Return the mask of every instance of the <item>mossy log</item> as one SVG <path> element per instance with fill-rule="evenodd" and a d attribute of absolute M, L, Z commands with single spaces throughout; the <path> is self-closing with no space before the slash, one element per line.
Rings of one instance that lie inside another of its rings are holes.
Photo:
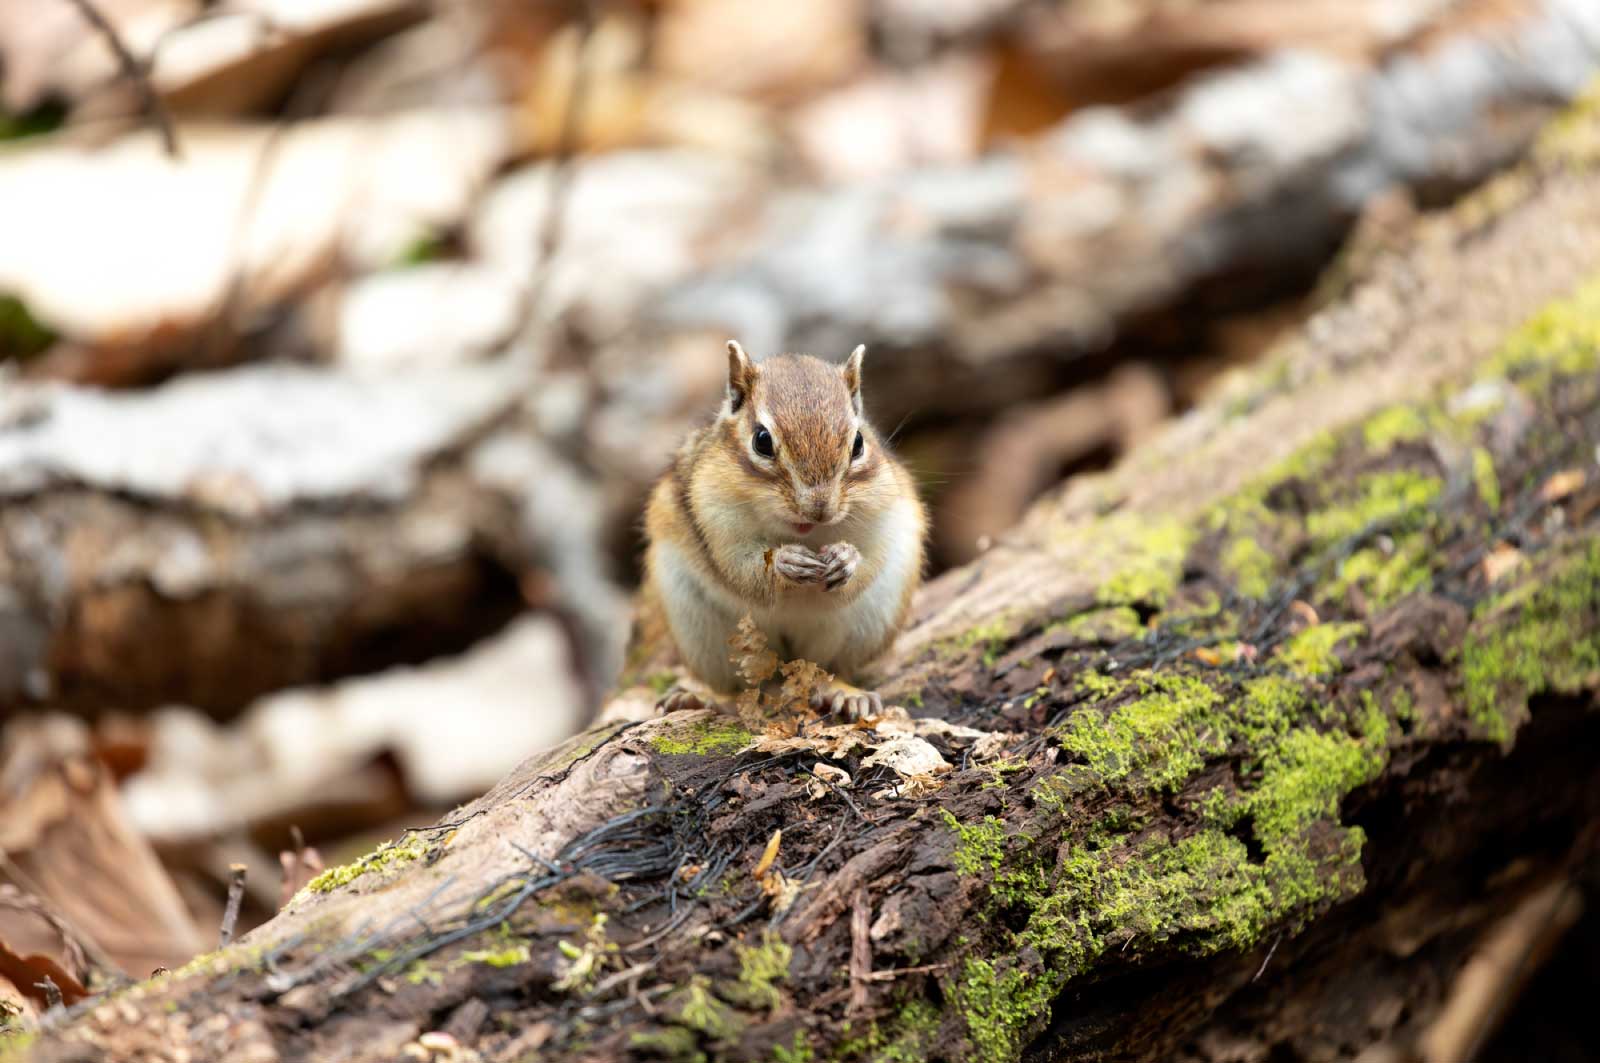
<path fill-rule="evenodd" d="M 1577 841 L 1600 820 L 1592 763 L 1600 735 L 1600 175 L 1600 107 L 1567 119 L 1527 166 L 1418 226 L 1256 373 L 1103 477 L 1077 481 L 974 563 L 930 584 L 880 680 L 886 700 L 959 726 L 928 738 L 954 769 L 911 788 L 854 753 L 839 756 L 854 783 L 813 781 L 827 749 L 747 752 L 751 736 L 729 718 L 697 713 L 605 725 L 529 761 L 473 805 L 311 885 L 276 918 L 230 948 L 66 1016 L 34 1043 L 38 1059 L 1176 1060 L 1351 1058 L 1377 1042 L 1406 1046 L 1440 1010 L 1445 983 L 1494 915 L 1575 858 Z M 657 665 L 641 656 L 621 701 L 645 699 Z"/>

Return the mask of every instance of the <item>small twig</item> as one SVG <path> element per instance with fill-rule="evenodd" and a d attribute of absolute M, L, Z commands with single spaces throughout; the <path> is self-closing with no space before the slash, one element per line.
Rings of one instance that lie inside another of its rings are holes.
<path fill-rule="evenodd" d="M 1281 942 L 1283 936 L 1279 935 L 1274 941 L 1256 973 L 1251 980 L 1252 984 L 1262 976 Z"/>
<path fill-rule="evenodd" d="M 949 969 L 953 965 L 949 963 L 940 963 L 901 968 L 893 968 L 870 972 L 864 977 L 869 982 L 885 982 L 900 977 L 918 974 L 933 973 Z"/>
<path fill-rule="evenodd" d="M 246 864 L 230 864 L 230 879 L 225 909 L 220 932 L 220 947 L 226 947 L 232 940 L 239 915 L 244 892 L 247 870 Z"/>
<path fill-rule="evenodd" d="M 34 983 L 35 988 L 41 989 L 45 996 L 47 1004 L 47 1010 L 53 1011 L 63 1008 L 63 998 L 60 989 L 49 975 L 44 975 L 41 981 Z"/>
<path fill-rule="evenodd" d="M 148 66 L 133 54 L 115 26 L 90 0 L 66 0 L 97 30 L 114 52 L 125 77 L 132 82 L 139 94 L 143 111 L 156 127 L 161 137 L 165 153 L 174 160 L 182 158 L 172 117 L 150 79 Z"/>
<path fill-rule="evenodd" d="M 865 887 L 856 889 L 852 903 L 850 972 L 851 986 L 850 1012 L 859 1012 L 865 1009 L 869 1002 L 868 985 L 872 978 L 871 962 L 872 958 L 869 934 L 871 907 Z"/>
<path fill-rule="evenodd" d="M 562 237 L 566 206 L 575 174 L 573 161 L 581 142 L 580 132 L 591 81 L 589 54 L 596 19 L 589 0 L 579 0 L 573 75 L 561 120 L 550 176 L 548 199 L 539 235 L 538 256 L 533 279 L 522 308 L 522 320 L 528 324 L 536 323 L 542 311 L 549 278 Z"/>

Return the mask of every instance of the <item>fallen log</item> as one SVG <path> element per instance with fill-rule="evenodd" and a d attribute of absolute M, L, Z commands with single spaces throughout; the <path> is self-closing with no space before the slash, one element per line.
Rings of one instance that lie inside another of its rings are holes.
<path fill-rule="evenodd" d="M 1600 811 L 1592 770 L 1600 729 L 1600 209 L 1600 103 L 1592 102 L 1547 137 L 1529 164 L 1416 228 L 1259 370 L 1115 468 L 1045 501 L 980 559 L 931 583 L 879 686 L 911 715 L 864 729 L 779 726 L 765 733 L 705 712 L 640 719 L 668 659 L 642 651 L 599 728 L 528 761 L 480 800 L 308 885 L 273 922 L 183 970 L 79 1007 L 35 1042 L 35 1058 L 385 1059 L 1329 1059 L 1418 1042 L 1485 927 L 1556 875 L 1583 877 Z"/>
<path fill-rule="evenodd" d="M 402 374 L 262 366 L 189 376 L 140 394 L 19 386 L 0 394 L 0 711 L 31 706 L 133 710 L 174 701 L 229 715 L 263 694 L 461 651 L 531 605 L 564 616 L 591 680 L 614 667 L 620 607 L 596 541 L 600 504 L 590 483 L 544 442 L 523 402 L 533 374 L 517 359 Z"/>

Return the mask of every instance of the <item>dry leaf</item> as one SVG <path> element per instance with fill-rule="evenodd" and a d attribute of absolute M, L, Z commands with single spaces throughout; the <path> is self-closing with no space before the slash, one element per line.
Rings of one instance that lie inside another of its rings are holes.
<path fill-rule="evenodd" d="M 1546 503 L 1551 503 L 1571 495 L 1583 486 L 1586 481 L 1586 474 L 1584 470 L 1575 468 L 1562 471 L 1551 476 L 1541 487 L 1539 493 L 1540 500 Z"/>
<path fill-rule="evenodd" d="M 883 743 L 869 756 L 862 761 L 863 767 L 882 765 L 889 767 L 903 777 L 940 774 L 952 770 L 951 766 L 931 744 L 919 737 L 896 736 Z"/>
<path fill-rule="evenodd" d="M 803 751 L 835 759 L 841 758 L 858 748 L 875 748 L 871 733 L 850 724 L 809 728 L 805 734 L 788 736 L 762 734 L 756 738 L 750 748 L 754 751 L 774 755 Z"/>
<path fill-rule="evenodd" d="M 1502 541 L 1482 560 L 1481 566 L 1486 583 L 1492 584 L 1498 581 L 1521 563 L 1523 556 L 1518 549 Z"/>
<path fill-rule="evenodd" d="M 775 914 L 780 914 L 790 908 L 803 890 L 817 885 L 817 883 L 806 884 L 798 880 L 788 878 L 778 871 L 773 871 L 761 879 L 762 890 L 769 900 L 769 908 Z"/>
<path fill-rule="evenodd" d="M 766 637 L 755 624 L 752 617 L 747 614 L 740 621 L 734 635 L 730 636 L 728 643 L 731 650 L 730 660 L 740 675 L 751 687 L 755 687 L 769 679 L 777 672 L 779 664 L 778 655 L 768 647 Z"/>
<path fill-rule="evenodd" d="M 817 800 L 831 793 L 834 788 L 848 788 L 854 783 L 851 775 L 843 769 L 831 764 L 819 763 L 812 767 L 812 778 L 807 781 L 807 792 L 812 800 Z"/>

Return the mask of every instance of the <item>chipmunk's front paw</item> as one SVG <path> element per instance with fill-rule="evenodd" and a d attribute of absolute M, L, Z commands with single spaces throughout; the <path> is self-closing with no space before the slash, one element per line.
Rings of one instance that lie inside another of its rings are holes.
<path fill-rule="evenodd" d="M 853 575 L 862 558 L 858 549 L 848 542 L 840 541 L 823 548 L 818 555 L 826 565 L 822 581 L 826 590 L 833 591 L 844 585 Z"/>
<path fill-rule="evenodd" d="M 817 688 L 812 695 L 811 702 L 814 709 L 832 714 L 852 722 L 880 716 L 883 711 L 881 697 L 875 692 L 863 690 L 837 679 Z"/>
<path fill-rule="evenodd" d="M 816 553 L 801 544 L 785 544 L 774 551 L 771 563 L 778 574 L 793 583 L 802 584 L 821 582 L 828 572 L 828 563 Z"/>

